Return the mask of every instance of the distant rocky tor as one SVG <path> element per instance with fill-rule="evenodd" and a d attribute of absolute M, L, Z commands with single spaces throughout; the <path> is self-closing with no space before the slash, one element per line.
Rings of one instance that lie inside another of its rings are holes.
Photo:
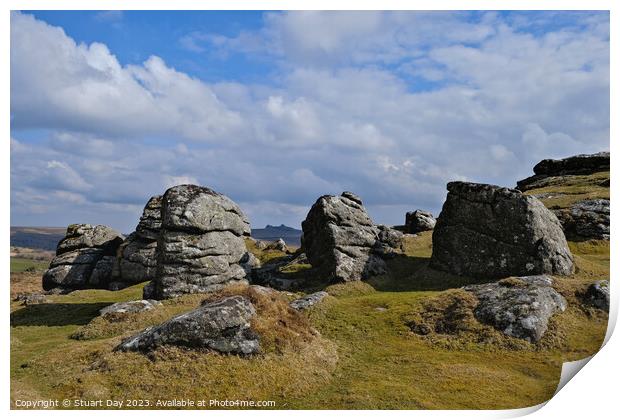
<path fill-rule="evenodd" d="M 447 185 L 448 194 L 435 228 L 433 232 L 433 250 L 430 265 L 434 268 L 460 275 L 482 278 L 499 278 L 511 276 L 523 276 L 547 273 L 551 274 L 568 275 L 573 273 L 573 258 L 557 217 L 534 197 L 524 195 L 519 191 L 491 185 L 462 182 L 452 182 Z"/>
<path fill-rule="evenodd" d="M 522 191 L 530 193 L 539 198 L 550 201 L 549 206 L 559 219 L 566 234 L 572 240 L 603 239 L 609 239 L 610 231 L 609 171 L 610 167 L 610 155 L 608 151 L 590 155 L 579 155 L 557 160 L 546 159 L 534 166 L 535 175 L 517 182 L 517 188 Z M 590 197 L 582 198 L 590 193 Z"/>
<path fill-rule="evenodd" d="M 364 280 L 371 276 L 386 273 L 386 268 L 384 258 L 400 248 L 403 234 L 385 226 L 376 226 L 369 217 L 359 197 L 350 192 L 345 192 L 340 196 L 323 195 L 314 203 L 302 225 L 302 246 L 317 276 L 330 281 L 347 281 Z"/>

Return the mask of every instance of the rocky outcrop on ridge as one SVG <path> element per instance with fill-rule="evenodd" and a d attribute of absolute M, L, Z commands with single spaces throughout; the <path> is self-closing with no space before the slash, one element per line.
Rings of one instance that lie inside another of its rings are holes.
<path fill-rule="evenodd" d="M 525 191 L 546 186 L 551 182 L 558 182 L 557 177 L 563 177 L 569 175 L 584 175 L 591 174 L 596 172 L 609 171 L 610 167 L 610 152 L 601 152 L 594 154 L 586 154 L 578 155 L 562 159 L 547 159 L 543 160 L 534 166 L 533 170 L 535 175 L 517 182 L 517 188 L 521 191 Z"/>
<path fill-rule="evenodd" d="M 491 185 L 462 182 L 452 182 L 448 184 L 448 195 L 433 233 L 433 250 L 430 264 L 432 268 L 460 275 L 482 278 L 500 278 L 548 273 L 549 274 L 569 275 L 574 272 L 573 259 L 560 224 L 556 216 L 550 211 L 536 198 L 522 194 L 518 191 Z"/>

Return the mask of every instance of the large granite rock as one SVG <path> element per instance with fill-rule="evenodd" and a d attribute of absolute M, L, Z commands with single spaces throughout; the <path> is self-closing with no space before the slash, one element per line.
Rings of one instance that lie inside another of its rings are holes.
<path fill-rule="evenodd" d="M 567 275 L 574 273 L 573 259 L 560 224 L 556 216 L 550 211 L 536 198 L 522 194 L 518 191 L 491 185 L 460 182 L 450 182 L 448 186 L 448 195 L 433 233 L 433 251 L 431 261 L 431 267 L 456 274 L 481 278 L 500 278 L 512 276 L 541 274 L 545 273 Z"/>
<path fill-rule="evenodd" d="M 83 224 L 73 224 L 68 226 L 66 236 L 58 244 L 55 257 L 51 262 L 49 268 L 43 275 L 43 289 L 48 290 L 56 288 L 71 290 L 90 288 L 105 288 L 111 279 L 117 249 L 124 239 L 122 235 L 107 226 Z"/>
<path fill-rule="evenodd" d="M 360 198 L 348 191 L 339 196 L 332 196 L 326 195 L 319 198 L 312 207 L 302 225 L 303 234 L 302 239 L 302 246 L 310 263 L 318 276 L 331 281 L 350 281 L 366 279 L 371 276 L 385 273 L 386 267 L 384 260 L 378 255 L 385 253 L 387 248 L 393 249 L 392 244 L 383 244 L 379 238 L 380 229 L 374 225 L 363 206 Z M 383 233 L 384 237 L 388 237 L 390 233 Z"/>
<path fill-rule="evenodd" d="M 405 233 L 414 234 L 425 231 L 433 230 L 436 224 L 436 220 L 430 212 L 418 209 L 412 212 L 407 212 L 405 222 Z"/>
<path fill-rule="evenodd" d="M 554 159 L 547 159 L 543 160 L 534 166 L 534 171 L 535 175 L 517 182 L 517 187 L 520 191 L 524 191 L 545 186 L 549 183 L 544 180 L 553 182 L 553 178 L 562 177 L 569 175 L 585 175 L 597 172 L 610 171 L 610 152 L 601 152 L 589 155 L 584 154 L 556 160 Z"/>
<path fill-rule="evenodd" d="M 610 201 L 606 199 L 592 199 L 590 200 L 585 200 L 572 204 L 569 209 L 553 210 L 562 224 L 564 230 L 567 237 L 578 240 L 587 239 L 610 239 Z"/>
<path fill-rule="evenodd" d="M 128 285 L 135 284 L 154 279 L 156 274 L 157 258 L 156 260 L 157 242 L 160 234 L 161 226 L 161 196 L 157 195 L 150 198 L 145 207 L 142 215 L 135 231 L 127 237 L 119 249 L 118 261 L 114 271 L 114 277 L 119 280 Z"/>
<path fill-rule="evenodd" d="M 154 297 L 158 299 L 167 298 L 187 293 L 199 293 L 213 291 L 233 283 L 247 283 L 248 269 L 245 263 L 248 258 L 244 237 L 250 233 L 249 222 L 238 206 L 227 197 L 208 188 L 192 185 L 180 185 L 168 189 L 163 197 L 161 211 L 162 223 L 157 248 L 157 271 L 154 288 Z"/>
<path fill-rule="evenodd" d="M 479 302 L 474 312 L 475 316 L 480 322 L 489 324 L 506 334 L 510 336 L 536 342 L 540 340 L 547 329 L 549 318 L 556 313 L 564 311 L 567 305 L 566 301 L 552 286 L 552 279 L 547 276 L 543 275 L 507 279 L 494 283 L 467 286 L 463 289 L 474 294 Z"/>
<path fill-rule="evenodd" d="M 223 353 L 229 353 L 245 355 L 253 354 L 259 352 L 259 336 L 251 329 L 250 322 L 256 313 L 251 301 L 241 296 L 232 296 L 216 302 L 207 303 L 192 311 L 174 317 L 158 326 L 150 327 L 124 341 L 115 349 L 123 351 L 139 351 L 146 352 L 163 345 L 173 345 L 194 348 L 210 349 Z"/>

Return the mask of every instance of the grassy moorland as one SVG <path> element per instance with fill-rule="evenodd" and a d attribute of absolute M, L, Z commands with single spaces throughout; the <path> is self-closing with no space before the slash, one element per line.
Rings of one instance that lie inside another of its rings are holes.
<path fill-rule="evenodd" d="M 430 307 L 440 306 L 460 293 L 455 288 L 470 281 L 448 276 L 428 268 L 430 232 L 408 240 L 405 254 L 390 261 L 390 273 L 366 283 L 357 282 L 328 286 L 331 296 L 305 315 L 298 317 L 286 310 L 287 294 L 257 303 L 260 326 L 254 326 L 264 335 L 263 354 L 250 358 L 220 355 L 186 349 L 166 348 L 149 355 L 113 352 L 114 346 L 131 333 L 197 306 L 207 295 L 192 295 L 170 300 L 154 311 L 115 319 L 98 318 L 98 310 L 111 303 L 141 298 L 141 284 L 121 291 L 85 290 L 62 296 L 49 296 L 49 302 L 25 307 L 14 301 L 11 305 L 11 400 L 46 398 L 118 399 L 133 398 L 154 400 L 175 398 L 276 400 L 277 408 L 509 408 L 535 405 L 551 397 L 556 387 L 563 361 L 580 359 L 597 351 L 603 340 L 607 322 L 605 314 L 582 306 L 576 297 L 592 279 L 607 278 L 609 271 L 609 247 L 607 242 L 571 244 L 578 260 L 578 272 L 572 277 L 555 279 L 557 287 L 569 301 L 569 310 L 553 318 L 546 337 L 537 346 L 507 337 L 469 317 L 468 326 L 456 334 L 418 336 L 409 330 L 408 321 Z M 12 285 L 33 290 L 39 286 L 39 275 L 13 274 Z M 276 317 L 287 325 L 276 332 Z M 221 293 L 249 293 L 239 289 Z"/>
<path fill-rule="evenodd" d="M 242 287 L 207 295 L 190 295 L 166 301 L 151 312 L 110 318 L 98 317 L 98 310 L 111 303 L 141 298 L 142 284 L 119 291 L 87 290 L 49 297 L 49 302 L 28 306 L 11 301 L 11 403 L 18 399 L 147 399 L 152 407 L 157 399 L 182 399 L 274 400 L 277 408 L 322 408 L 495 409 L 531 406 L 549 399 L 556 389 L 563 361 L 579 360 L 598 351 L 607 327 L 607 314 L 583 305 L 578 298 L 592 280 L 609 278 L 609 241 L 570 242 L 577 269 L 572 277 L 555 277 L 555 286 L 570 303 L 566 311 L 553 317 L 544 338 L 536 345 L 506 336 L 477 321 L 472 312 L 476 302 L 459 287 L 477 281 L 440 273 L 428 267 L 433 244 L 430 231 L 407 239 L 404 253 L 389 261 L 389 273 L 366 281 L 326 286 L 311 276 L 310 266 L 288 267 L 284 275 L 308 279 L 306 291 L 265 296 Z M 197 306 L 202 300 L 235 293 L 245 294 L 253 301 L 258 313 L 253 326 L 262 336 L 262 354 L 245 358 L 172 347 L 162 348 L 148 355 L 112 351 L 124 337 Z M 287 303 L 296 296 L 325 287 L 330 296 L 303 315 L 289 309 Z M 11 292 L 40 290 L 40 273 L 11 273 Z M 411 322 L 435 322 L 440 319 L 450 323 L 451 331 L 418 335 L 411 331 Z M 253 250 L 263 263 L 284 256 L 283 252 Z M 558 186 L 565 192 L 580 185 Z M 593 188 L 597 196 L 605 194 Z"/>

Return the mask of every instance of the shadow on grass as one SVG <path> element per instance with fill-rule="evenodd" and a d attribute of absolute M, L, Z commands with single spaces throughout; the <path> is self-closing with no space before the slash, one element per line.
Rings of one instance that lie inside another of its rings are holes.
<path fill-rule="evenodd" d="M 99 315 L 99 310 L 115 302 L 99 302 L 97 303 L 45 303 L 28 306 L 17 310 L 11 313 L 10 322 L 11 326 L 15 327 L 20 326 L 52 326 L 83 325 L 88 324 L 92 319 Z"/>
<path fill-rule="evenodd" d="M 392 259 L 387 261 L 388 269 L 388 274 L 373 277 L 365 281 L 379 291 L 393 292 L 424 291 L 440 291 L 460 287 L 471 284 L 492 281 L 488 279 L 483 280 L 470 278 L 432 269 L 429 265 L 431 258 L 403 255 L 397 255 Z"/>

